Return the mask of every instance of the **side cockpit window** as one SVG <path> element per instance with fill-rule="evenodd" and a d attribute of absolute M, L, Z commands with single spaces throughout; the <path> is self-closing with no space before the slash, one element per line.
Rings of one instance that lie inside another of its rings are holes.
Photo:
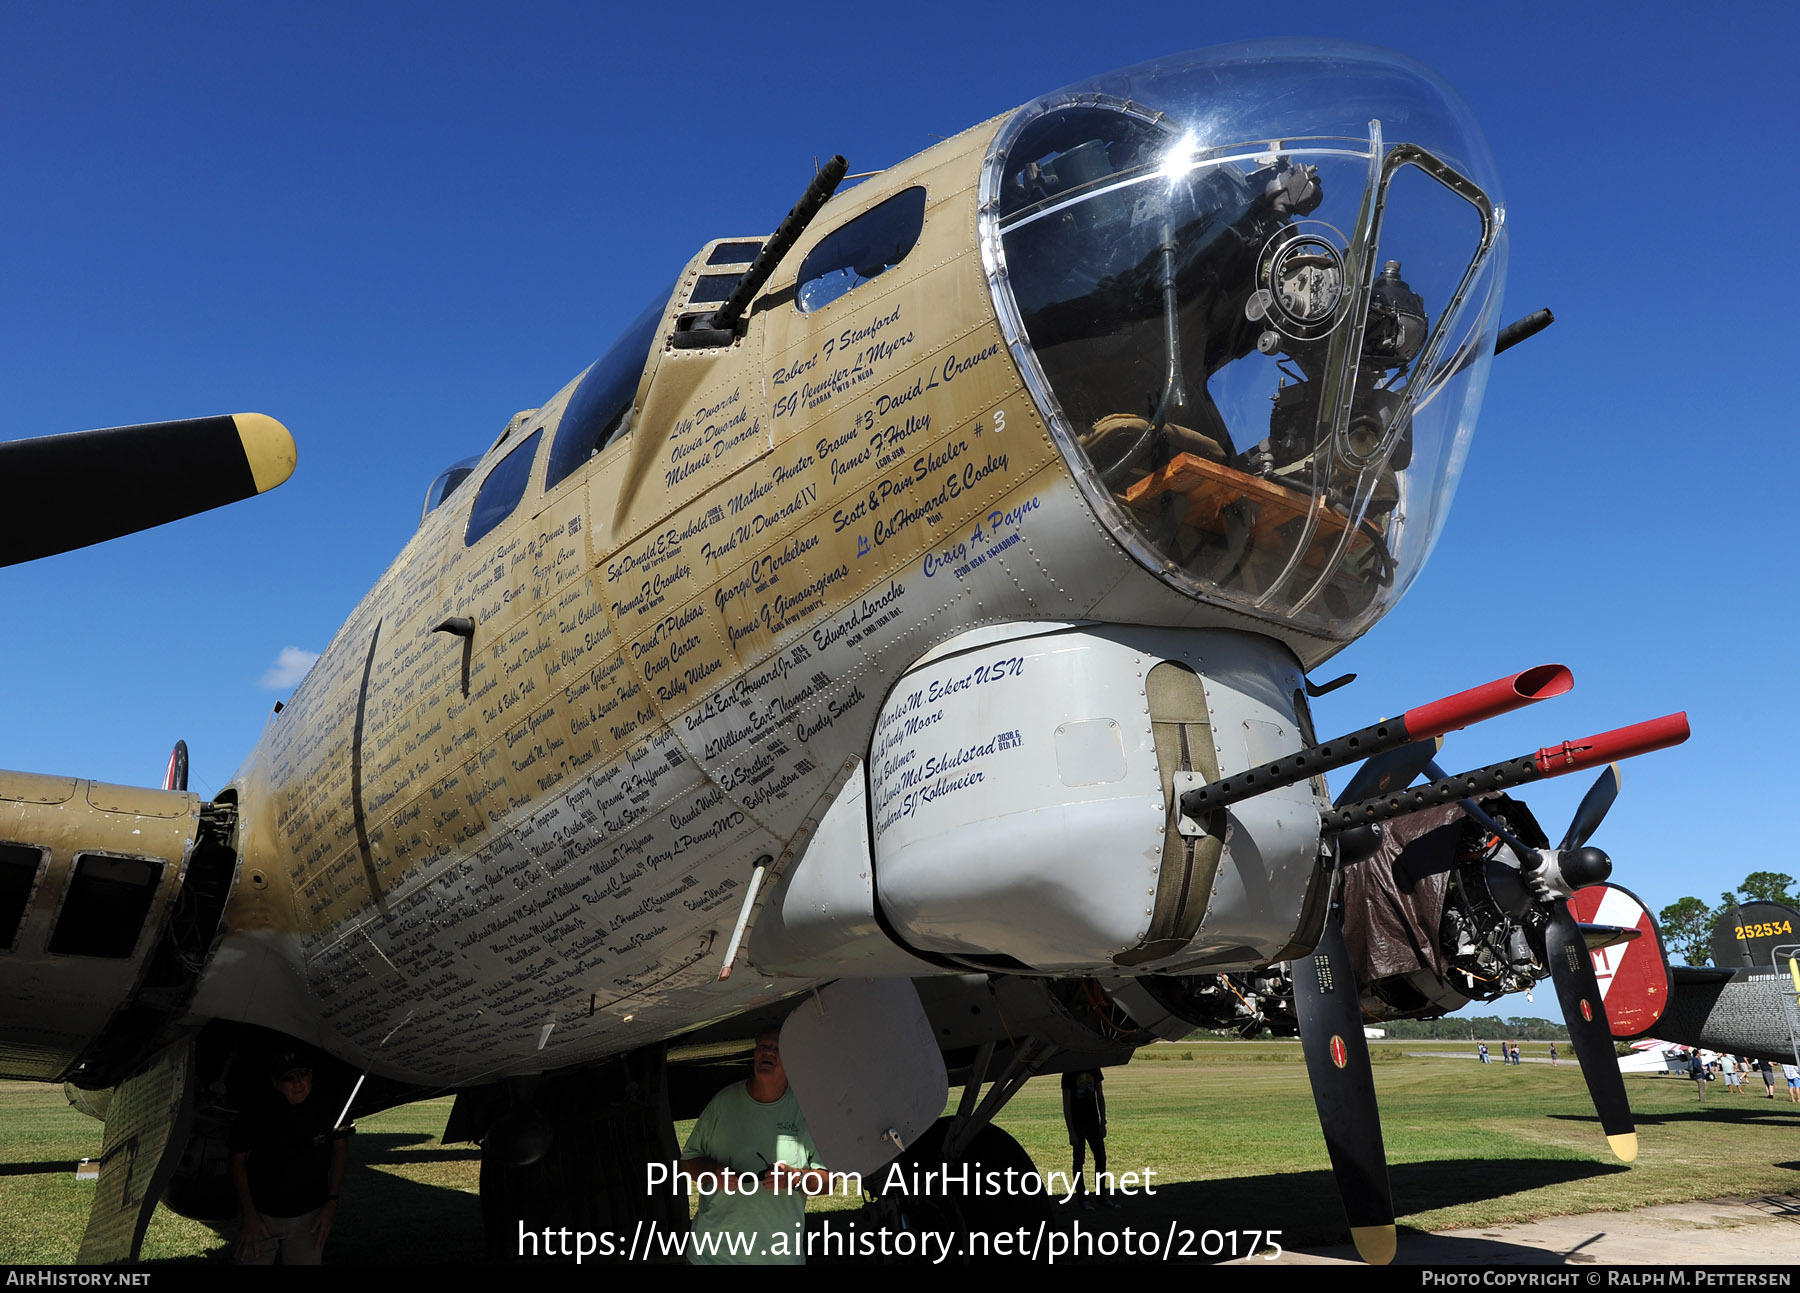
<path fill-rule="evenodd" d="M 798 306 L 804 312 L 817 310 L 902 262 L 916 244 L 922 231 L 927 190 L 914 185 L 834 231 L 814 247 L 801 264 L 796 287 Z"/>
<path fill-rule="evenodd" d="M 546 473 L 546 489 L 553 488 L 592 458 L 627 428 L 632 405 L 654 339 L 670 295 L 664 292 L 647 307 L 587 373 L 566 406 L 551 447 Z"/>
<path fill-rule="evenodd" d="M 536 451 L 542 434 L 539 430 L 515 448 L 490 470 L 480 487 L 472 508 L 465 537 L 465 546 L 472 546 L 510 516 L 524 494 L 529 481 Z"/>
<path fill-rule="evenodd" d="M 438 475 L 427 490 L 421 515 L 421 522 L 441 505 L 472 474 L 479 461 L 479 455 L 466 458 L 454 464 Z"/>

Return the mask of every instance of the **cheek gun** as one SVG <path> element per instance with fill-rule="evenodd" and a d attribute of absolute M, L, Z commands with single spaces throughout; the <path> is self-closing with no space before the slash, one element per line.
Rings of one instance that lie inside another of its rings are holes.
<path fill-rule="evenodd" d="M 1685 712 L 1681 712 L 1542 749 L 1501 763 L 1332 809 L 1321 818 L 1322 831 L 1337 832 L 1402 816 L 1430 807 L 1454 802 L 1680 744 L 1691 735 Z"/>
<path fill-rule="evenodd" d="M 1184 793 L 1180 801 L 1183 815 L 1198 822 L 1208 813 L 1244 799 L 1412 744 L 1566 693 L 1574 686 L 1571 672 L 1560 664 L 1546 664 L 1413 708 L 1399 716 L 1246 771 L 1223 778 Z"/>

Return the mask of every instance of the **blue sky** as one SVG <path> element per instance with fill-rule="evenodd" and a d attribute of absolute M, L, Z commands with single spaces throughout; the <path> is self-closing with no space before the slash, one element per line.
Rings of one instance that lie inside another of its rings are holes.
<path fill-rule="evenodd" d="M 1751 869 L 1800 871 L 1785 846 L 1796 705 L 1786 676 L 1800 590 L 1786 486 L 1800 475 L 1790 393 L 1795 280 L 1781 222 L 1795 206 L 1794 94 L 1759 51 L 1795 48 L 1794 17 L 1749 5 L 1697 17 L 1692 7 L 1249 6 L 1032 4 L 810 7 L 661 6 L 627 19 L 597 5 L 12 5 L 0 10 L 0 116 L 8 191 L 0 223 L 0 439 L 249 409 L 282 418 L 300 444 L 298 474 L 274 495 L 104 546 L 1 572 L 0 766 L 152 784 L 177 736 L 191 744 L 195 789 L 217 791 L 254 742 L 279 691 L 260 685 L 286 648 L 317 651 L 411 533 L 427 481 L 578 373 L 705 239 L 771 230 L 825 154 L 874 170 L 1058 85 L 1175 50 L 1267 35 L 1340 36 L 1391 46 L 1432 66 L 1467 98 L 1488 132 L 1505 187 L 1512 252 L 1506 318 L 1550 305 L 1556 327 L 1498 360 L 1460 491 L 1435 556 L 1398 610 L 1316 676 L 1361 675 L 1316 708 L 1320 732 L 1338 732 L 1546 659 L 1575 670 L 1573 694 L 1453 738 L 1442 761 L 1460 769 L 1681 708 L 1691 711 L 1694 739 L 1626 766 L 1625 795 L 1596 839 L 1653 909 L 1689 892 L 1711 900 Z M 1554 838 L 1589 779 L 1577 776 L 1528 796 Z"/>

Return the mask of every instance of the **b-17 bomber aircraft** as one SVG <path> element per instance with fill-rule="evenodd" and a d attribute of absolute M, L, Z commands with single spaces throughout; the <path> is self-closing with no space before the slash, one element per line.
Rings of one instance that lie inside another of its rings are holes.
<path fill-rule="evenodd" d="M 1578 1036 L 1605 1037 L 1605 1016 L 1565 898 L 1606 869 L 1580 821 L 1556 850 L 1497 791 L 1684 740 L 1679 714 L 1404 791 L 1450 729 L 1568 690 L 1568 671 L 1545 665 L 1324 742 L 1312 728 L 1308 673 L 1373 627 L 1416 579 L 1447 516 L 1495 350 L 1538 324 L 1500 335 L 1505 214 L 1490 154 L 1465 105 L 1431 73 L 1401 57 L 1356 46 L 1263 44 L 1173 56 L 1049 94 L 845 189 L 833 158 L 775 234 L 710 240 L 589 369 L 430 485 L 418 529 L 218 796 L 0 774 L 0 1071 L 62 1081 L 106 1120 L 106 1155 L 82 1258 L 131 1257 L 158 1196 L 196 1216 L 231 1212 L 222 1130 L 257 1055 L 291 1038 L 332 1057 L 347 1115 L 456 1091 L 447 1140 L 480 1140 L 490 1235 L 524 1224 L 610 1225 L 687 1203 L 644 1197 L 645 1164 L 675 1157 L 670 1117 L 693 1116 L 761 1026 L 786 1016 L 786 1065 L 827 1162 L 861 1171 L 896 1155 L 1016 1155 L 991 1120 L 1030 1075 L 1121 1063 L 1142 1043 L 1220 1022 L 1217 999 L 1260 991 L 1304 1041 L 1357 1244 L 1372 1261 L 1393 1255 L 1393 1215 L 1361 1026 L 1365 1014 L 1440 1014 L 1481 993 L 1470 974 L 1506 954 L 1500 992 L 1555 975 Z M 1378 824 L 1442 805 L 1485 824 L 1447 852 L 1416 969 L 1377 965 L 1367 858 L 1412 840 Z M 1622 1090 L 1595 1091 L 1616 1148 L 1636 1152 Z M 1335 806 L 1323 774 L 1370 758 Z"/>

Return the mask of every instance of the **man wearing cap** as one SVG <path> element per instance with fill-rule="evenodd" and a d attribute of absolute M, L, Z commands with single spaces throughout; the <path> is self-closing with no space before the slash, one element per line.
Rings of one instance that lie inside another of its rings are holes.
<path fill-rule="evenodd" d="M 696 1265 L 770 1264 L 800 1265 L 804 1263 L 805 1196 L 825 1193 L 830 1185 L 781 1061 L 779 1028 L 769 1028 L 756 1036 L 751 1078 L 722 1090 L 706 1107 L 684 1145 L 681 1169 L 693 1177 L 702 1197 L 693 1224 L 694 1243 L 689 1260 Z"/>
<path fill-rule="evenodd" d="M 346 1167 L 348 1129 L 337 1129 L 334 1113 L 315 1091 L 311 1061 L 304 1051 L 290 1047 L 279 1053 L 269 1070 L 274 1090 L 244 1104 L 230 1137 L 232 1177 L 241 1216 L 236 1257 L 240 1264 L 285 1265 L 318 1264 L 331 1228 Z"/>

